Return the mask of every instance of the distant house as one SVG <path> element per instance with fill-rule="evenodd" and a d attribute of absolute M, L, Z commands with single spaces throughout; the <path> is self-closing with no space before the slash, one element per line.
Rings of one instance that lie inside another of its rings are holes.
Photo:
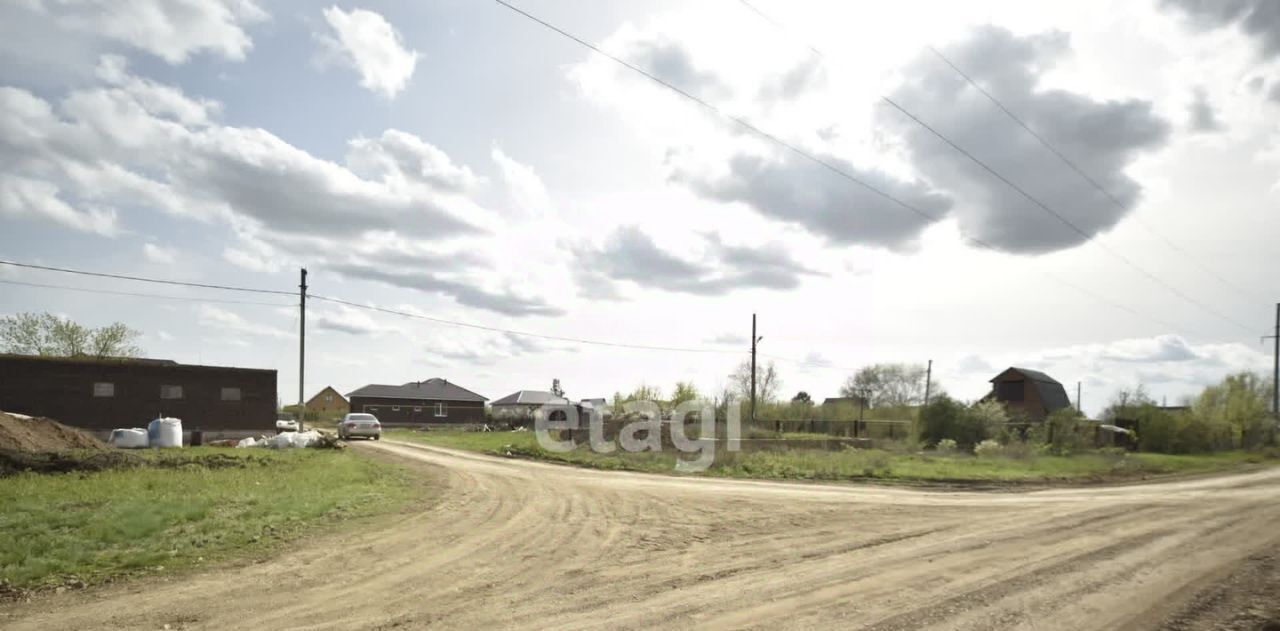
<path fill-rule="evenodd" d="M 495 416 L 525 417 L 531 416 L 535 410 L 544 405 L 570 405 L 570 400 L 545 391 L 521 390 L 494 401 L 490 404 Z"/>
<path fill-rule="evenodd" d="M 395 385 L 369 384 L 348 394 L 350 411 L 374 414 L 385 425 L 419 425 L 434 424 L 483 423 L 485 419 L 485 397 L 441 378 L 433 378 L 428 380 Z"/>
<path fill-rule="evenodd" d="M 275 370 L 180 364 L 171 360 L 122 358 L 48 357 L 8 354 L 0 354 L 0 410 L 35 416 L 45 416 L 75 427 L 106 432 L 115 428 L 140 427 L 161 415 L 182 418 L 184 430 L 233 431 L 262 431 L 272 429 L 276 418 L 277 375 Z"/>
<path fill-rule="evenodd" d="M 347 413 L 349 409 L 349 401 L 332 386 L 327 386 L 306 402 L 305 409 L 309 412 L 314 412 L 325 415 L 338 415 Z"/>
<path fill-rule="evenodd" d="M 1012 415 L 1019 416 L 1036 421 L 1042 420 L 1054 411 L 1072 406 L 1063 384 L 1042 372 L 1023 368 L 1010 367 L 989 381 L 993 384 L 992 391 L 982 400 L 995 400 L 1005 404 Z"/>

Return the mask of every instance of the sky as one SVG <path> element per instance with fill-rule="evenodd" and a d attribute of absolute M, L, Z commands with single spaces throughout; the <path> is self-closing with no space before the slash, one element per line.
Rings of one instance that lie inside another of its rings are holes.
<path fill-rule="evenodd" d="M 1081 392 L 1084 411 L 1097 415 L 1116 392 L 1140 385 L 1171 404 L 1234 371 L 1269 371 L 1278 292 L 1275 249 L 1280 233 L 1280 12 L 1269 0 L 1029 3 L 1012 1 L 855 3 L 709 0 L 692 2 L 510 0 L 510 4 L 477 1 L 321 3 L 244 0 L 10 0 L 0 5 L 0 260 L 188 282 L 295 292 L 305 266 L 310 294 L 418 316 L 409 317 L 312 298 L 307 304 L 305 393 L 443 377 L 492 399 L 560 381 L 570 398 L 604 397 L 645 383 L 669 391 L 679 379 L 716 393 L 748 353 L 752 313 L 758 317 L 761 362 L 776 362 L 783 396 L 829 397 L 859 367 L 878 362 L 933 363 L 935 379 L 953 396 L 973 400 L 1008 365 L 1039 369 Z M 282 402 L 298 399 L 297 296 L 156 285 L 0 265 L 0 314 L 49 311 L 95 327 L 121 320 L 140 331 L 144 355 L 190 363 L 275 368 Z"/>

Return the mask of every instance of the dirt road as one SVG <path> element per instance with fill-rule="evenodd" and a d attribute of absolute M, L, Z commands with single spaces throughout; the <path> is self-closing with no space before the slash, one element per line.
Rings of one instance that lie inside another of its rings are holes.
<path fill-rule="evenodd" d="M 8 607 L 0 626 L 11 629 L 162 628 L 456 628 L 871 628 L 1212 628 L 1240 623 L 1253 629 L 1280 613 L 1268 608 L 1280 581 L 1274 554 L 1280 547 L 1280 470 L 1157 484 L 1015 493 L 940 492 L 869 486 L 828 486 L 654 476 L 583 470 L 389 442 L 359 445 L 412 460 L 444 487 L 438 502 L 426 511 L 403 516 L 379 531 L 332 537 L 327 546 L 298 549 L 268 563 L 229 568 L 169 581 L 145 580 Z"/>

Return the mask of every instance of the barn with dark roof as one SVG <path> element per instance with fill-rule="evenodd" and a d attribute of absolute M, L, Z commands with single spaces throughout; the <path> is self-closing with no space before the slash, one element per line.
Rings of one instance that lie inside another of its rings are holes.
<path fill-rule="evenodd" d="M 349 393 L 350 411 L 374 414 L 384 425 L 468 424 L 485 423 L 485 404 L 487 398 L 441 378 L 432 378 L 427 380 L 396 385 L 370 384 Z"/>
<path fill-rule="evenodd" d="M 1011 415 L 1020 416 L 1037 421 L 1042 420 L 1056 410 L 1071 407 L 1071 403 L 1063 384 L 1042 372 L 1024 368 L 1010 367 L 992 379 L 992 391 L 983 399 L 1000 401 L 1008 407 Z"/>

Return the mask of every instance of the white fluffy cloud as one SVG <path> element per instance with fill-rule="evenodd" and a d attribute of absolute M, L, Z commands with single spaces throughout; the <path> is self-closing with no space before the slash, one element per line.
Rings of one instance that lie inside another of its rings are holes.
<path fill-rule="evenodd" d="M 494 146 L 490 154 L 498 168 L 515 208 L 521 212 L 535 217 L 546 214 L 551 208 L 551 201 L 547 190 L 541 179 L 533 168 L 512 158 L 499 148 Z"/>
<path fill-rule="evenodd" d="M 391 99 L 404 89 L 415 70 L 420 53 L 406 47 L 400 34 L 381 14 L 363 9 L 343 10 L 335 6 L 323 10 L 324 19 L 333 32 L 317 35 L 327 53 L 354 69 L 361 75 L 360 86 Z"/>
<path fill-rule="evenodd" d="M 144 244 L 143 249 L 144 257 L 151 262 L 161 264 L 172 264 L 176 262 L 178 253 L 175 249 L 157 245 L 149 242 Z"/>
<path fill-rule="evenodd" d="M 463 304 L 513 315 L 559 312 L 541 301 L 476 278 L 485 261 L 461 251 L 442 261 L 421 254 L 423 241 L 440 242 L 484 234 L 497 217 L 468 199 L 479 180 L 467 167 L 455 164 L 446 153 L 413 135 L 395 129 L 350 141 L 344 165 L 313 156 L 265 130 L 218 124 L 219 103 L 189 97 L 178 89 L 132 76 L 120 58 L 106 57 L 99 68 L 100 86 L 71 91 L 59 100 L 47 100 L 21 88 L 0 88 L 0 215 L 45 219 L 80 230 L 112 236 L 126 230 L 119 219 L 140 210 L 153 210 L 230 227 L 240 239 L 224 249 L 223 259 L 254 271 L 275 271 L 285 259 L 306 257 L 343 274 L 451 296 Z M 362 256 L 400 261 L 393 274 L 345 260 L 337 243 L 362 243 Z M 155 169 L 154 156 L 164 156 L 164 169 Z"/>
<path fill-rule="evenodd" d="M 251 0 L 27 0 L 30 7 L 51 18 L 64 28 L 101 37 L 156 55 L 171 64 L 185 63 L 193 54 L 206 52 L 236 61 L 243 60 L 252 46 L 252 40 L 244 30 L 246 26 L 267 19 L 268 15 Z"/>

